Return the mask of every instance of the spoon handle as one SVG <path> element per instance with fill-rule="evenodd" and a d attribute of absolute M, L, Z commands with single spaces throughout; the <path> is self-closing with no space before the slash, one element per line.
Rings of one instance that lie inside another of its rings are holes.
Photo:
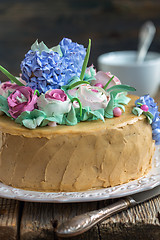
<path fill-rule="evenodd" d="M 112 215 L 117 213 L 123 210 L 126 210 L 132 203 L 129 198 L 125 198 L 125 199 L 120 200 L 117 202 L 104 208 L 86 213 L 76 216 L 70 220 L 67 221 L 63 223 L 57 228 L 56 233 L 59 237 L 65 237 L 63 238 L 75 236 L 83 233 L 90 229 L 92 227 L 99 222 L 104 220 Z"/>
<path fill-rule="evenodd" d="M 139 42 L 137 58 L 137 62 L 142 62 L 144 59 L 150 46 L 156 31 L 156 29 L 154 25 L 151 21 L 147 21 L 142 27 L 140 31 L 139 38 L 140 39 Z"/>

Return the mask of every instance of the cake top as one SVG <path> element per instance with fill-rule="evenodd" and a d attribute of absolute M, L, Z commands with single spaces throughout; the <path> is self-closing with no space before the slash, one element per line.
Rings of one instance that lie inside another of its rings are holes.
<path fill-rule="evenodd" d="M 101 119 L 104 123 L 106 118 L 111 119 L 122 115 L 125 110 L 125 106 L 129 103 L 130 99 L 127 95 L 127 92 L 135 91 L 136 89 L 127 85 L 123 85 L 117 77 L 108 72 L 96 71 L 93 65 L 87 67 L 90 53 L 91 43 L 90 39 L 87 50 L 84 46 L 74 42 L 70 39 L 64 38 L 56 47 L 49 48 L 42 42 L 36 41 L 31 47 L 21 64 L 21 73 L 20 78 L 15 77 L 0 65 L 0 70 L 11 80 L 0 84 L 0 111 L 19 124 L 30 129 L 34 129 L 38 127 L 64 125 L 73 126 L 80 122 L 96 120 Z M 156 139 L 158 143 L 160 140 L 157 135 L 160 128 L 159 113 L 156 104 L 152 102 L 150 97 L 147 95 L 136 101 L 136 106 L 133 110 L 134 114 L 139 116 L 143 113 L 146 115 L 150 123 L 154 122 L 154 131 L 156 128 Z"/>

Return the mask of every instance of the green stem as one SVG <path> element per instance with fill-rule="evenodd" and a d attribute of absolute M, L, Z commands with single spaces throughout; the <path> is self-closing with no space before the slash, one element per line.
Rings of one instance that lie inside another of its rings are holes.
<path fill-rule="evenodd" d="M 91 45 L 91 39 L 89 39 L 89 42 L 86 54 L 83 64 L 81 72 L 80 79 L 83 80 L 86 69 L 88 62 L 90 53 Z"/>
<path fill-rule="evenodd" d="M 114 76 L 112 76 L 112 77 L 106 84 L 103 88 L 105 90 L 112 80 L 113 80 Z"/>
<path fill-rule="evenodd" d="M 68 87 L 68 90 L 72 89 L 79 85 L 84 84 L 89 84 L 89 82 L 85 81 L 79 81 L 77 82 L 76 82 L 72 84 Z"/>
<path fill-rule="evenodd" d="M 80 116 L 82 116 L 82 105 L 79 99 L 75 97 L 73 98 L 72 98 L 71 102 L 74 103 L 72 102 L 77 101 L 79 103 L 80 111 Z"/>
<path fill-rule="evenodd" d="M 136 103 L 141 106 L 144 104 L 140 103 Z"/>
<path fill-rule="evenodd" d="M 0 71 L 4 73 L 11 81 L 11 82 L 15 82 L 17 85 L 22 86 L 26 86 L 22 83 L 15 77 L 4 68 L 0 65 Z"/>
<path fill-rule="evenodd" d="M 36 93 L 39 98 L 40 94 L 38 90 L 36 89 L 34 92 L 34 96 Z"/>

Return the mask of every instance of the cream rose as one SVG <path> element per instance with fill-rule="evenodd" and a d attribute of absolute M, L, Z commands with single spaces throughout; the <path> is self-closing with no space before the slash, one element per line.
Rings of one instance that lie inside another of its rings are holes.
<path fill-rule="evenodd" d="M 98 71 L 95 76 L 96 80 L 94 80 L 90 83 L 93 83 L 90 85 L 92 85 L 100 87 L 102 87 L 102 89 L 113 76 L 110 72 L 108 72 Z M 121 84 L 120 80 L 115 76 L 114 77 L 107 87 L 107 89 L 115 85 L 117 85 Z"/>
<path fill-rule="evenodd" d="M 48 117 L 62 114 L 67 113 L 70 111 L 72 105 L 70 100 L 67 96 L 63 90 L 59 89 L 51 89 L 53 90 L 48 90 L 45 94 L 41 94 L 39 98 L 38 99 L 37 104 L 39 109 L 45 112 Z"/>
<path fill-rule="evenodd" d="M 107 93 L 101 88 L 88 85 L 80 85 L 76 93 L 76 97 L 81 101 L 82 107 L 88 106 L 92 109 L 90 110 L 97 110 L 102 108 L 106 108 L 110 99 L 110 97 L 109 93 Z"/>

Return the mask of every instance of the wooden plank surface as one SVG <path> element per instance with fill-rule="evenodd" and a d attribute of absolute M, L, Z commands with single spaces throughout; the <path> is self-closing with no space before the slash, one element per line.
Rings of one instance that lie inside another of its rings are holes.
<path fill-rule="evenodd" d="M 89 231 L 79 236 L 72 238 L 74 240 L 95 240 L 93 239 L 102 240 L 137 240 L 141 239 L 146 240 L 160 240 L 160 196 L 144 203 L 136 206 L 113 216 L 109 218 L 105 221 L 99 224 L 94 227 Z M 88 203 L 81 203 L 59 204 L 25 203 L 22 218 L 20 232 L 20 240 L 40 240 L 44 239 L 49 240 L 53 239 L 58 239 L 54 231 L 57 225 L 74 216 L 85 212 L 104 207 L 116 200 L 107 200 L 109 201 L 104 201 Z"/>
<path fill-rule="evenodd" d="M 35 203 L 24 203 L 24 207 L 20 229 L 20 237 L 19 234 L 19 220 L 20 216 L 19 207 L 19 202 L 14 200 L 0 199 L 0 240 L 42 240 L 40 239 L 51 240 L 58 239 L 55 235 L 54 230 L 58 224 L 76 215 L 106 206 L 114 201 L 113 200 L 88 203 L 55 204 Z M 117 214 L 91 229 L 90 231 L 79 236 L 72 238 L 74 240 L 95 240 L 93 239 L 102 240 L 126 240 L 138 239 L 153 240 L 160 240 L 160 196 L 153 199 L 128 210 L 121 213 Z"/>
<path fill-rule="evenodd" d="M 19 216 L 19 210 L 20 204 L 18 201 L 6 199 L 0 198 L 0 240 L 17 240 L 18 234 L 18 226 L 19 226 L 18 222 Z"/>
<path fill-rule="evenodd" d="M 101 240 L 155 240 L 159 240 L 160 238 L 160 196 L 157 197 L 146 202 L 138 205 L 111 217 L 100 224 L 100 236 Z M 99 207 L 103 207 L 105 206 L 105 202 L 101 202 Z"/>
<path fill-rule="evenodd" d="M 58 239 L 56 236 L 55 231 L 54 231 L 57 225 L 70 218 L 76 215 L 89 211 L 96 209 L 98 204 L 97 202 L 87 203 L 71 203 L 57 204 L 29 203 L 25 202 L 24 207 L 21 223 L 20 232 L 20 239 L 23 240 L 40 240 L 44 239 L 49 240 Z M 100 240 L 98 227 L 97 226 L 86 233 L 72 239 L 91 240 L 89 239 L 96 240 Z"/>

